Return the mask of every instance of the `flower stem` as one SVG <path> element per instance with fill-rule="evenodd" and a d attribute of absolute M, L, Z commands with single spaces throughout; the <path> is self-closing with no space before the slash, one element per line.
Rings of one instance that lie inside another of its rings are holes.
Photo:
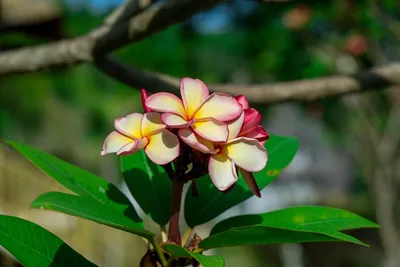
<path fill-rule="evenodd" d="M 163 267 L 167 267 L 167 263 L 168 264 L 163 252 L 160 246 L 154 238 L 153 237 L 150 241 L 153 246 L 156 253 L 159 259 L 162 266 Z"/>
<path fill-rule="evenodd" d="M 173 185 L 172 192 L 172 198 L 170 214 L 169 223 L 168 240 L 179 245 L 181 244 L 181 239 L 179 227 L 179 219 L 181 204 L 183 187 L 185 182 L 184 179 L 180 179 L 180 176 L 176 175 L 172 181 Z"/>

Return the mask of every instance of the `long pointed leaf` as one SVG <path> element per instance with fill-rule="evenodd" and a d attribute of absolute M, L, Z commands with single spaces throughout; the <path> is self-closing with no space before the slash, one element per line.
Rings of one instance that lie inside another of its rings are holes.
<path fill-rule="evenodd" d="M 5 141 L 17 150 L 37 167 L 60 184 L 78 195 L 89 196 L 123 213 L 136 222 L 142 222 L 141 218 L 138 215 L 127 197 L 114 185 L 99 177 L 94 174 L 80 168 L 32 147 L 11 141 Z"/>
<path fill-rule="evenodd" d="M 215 246 L 223 246 L 227 241 L 232 245 L 241 245 L 248 244 L 256 232 L 259 236 L 255 242 L 260 242 L 264 244 L 292 242 L 343 241 L 349 242 L 361 245 L 366 245 L 357 239 L 339 231 L 361 228 L 376 228 L 380 226 L 353 213 L 344 210 L 333 208 L 317 206 L 300 206 L 298 207 L 292 207 L 272 212 L 256 215 L 248 215 L 236 216 L 219 222 L 212 230 L 210 236 L 201 242 L 200 246 L 204 248 L 211 248 Z"/>
<path fill-rule="evenodd" d="M 30 267 L 46 267 L 50 266 L 65 267 L 95 267 L 96 265 L 85 258 L 74 250 L 58 237 L 40 226 L 29 221 L 16 217 L 4 215 L 0 215 L 0 245 L 10 252 L 23 266 Z"/>
<path fill-rule="evenodd" d="M 128 232 L 150 239 L 155 235 L 148 231 L 142 229 L 142 223 L 137 223 L 131 220 L 130 218 L 106 205 L 99 202 L 91 197 L 85 196 L 80 196 L 57 192 L 49 192 L 41 195 L 32 202 L 31 207 L 35 208 L 52 210 L 83 218 L 102 224 Z"/>

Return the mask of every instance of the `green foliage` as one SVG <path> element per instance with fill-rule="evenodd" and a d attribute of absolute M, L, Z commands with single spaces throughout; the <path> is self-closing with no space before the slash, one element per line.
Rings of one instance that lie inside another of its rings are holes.
<path fill-rule="evenodd" d="M 191 252 L 184 248 L 180 246 L 173 244 L 164 244 L 162 247 L 164 251 L 168 253 L 171 257 L 170 260 L 178 258 L 189 258 L 189 261 L 192 257 L 193 258 L 204 267 L 221 267 L 225 266 L 223 257 L 219 256 L 208 256 L 197 253 Z"/>
<path fill-rule="evenodd" d="M 2 246 L 18 259 L 18 260 L 23 266 L 30 267 L 32 266 L 39 267 L 55 266 L 60 267 L 92 267 L 96 266 L 74 250 L 59 238 L 45 229 L 29 221 L 12 216 L 0 215 L 0 245 Z"/>
<path fill-rule="evenodd" d="M 362 228 L 376 228 L 380 226 L 370 221 L 350 212 L 334 208 L 314 206 L 298 206 L 263 214 L 255 215 L 247 215 L 232 217 L 220 222 L 213 228 L 209 237 L 200 242 L 200 247 L 206 249 L 228 246 L 237 246 L 249 244 L 266 244 L 289 243 L 332 241 L 345 241 L 360 245 L 368 246 L 352 236 L 343 233 L 340 231 Z"/>
<path fill-rule="evenodd" d="M 121 170 L 126 183 L 132 195 L 147 215 L 160 225 L 164 225 L 168 223 L 171 201 L 172 183 L 162 167 L 155 164 L 147 158 L 146 153 L 142 150 L 132 155 L 121 157 Z"/>
<path fill-rule="evenodd" d="M 241 176 L 233 188 L 228 194 L 218 191 L 211 181 L 209 174 L 195 181 L 200 196 L 193 196 L 190 191 L 187 193 L 185 203 L 185 217 L 186 221 L 190 227 L 202 224 L 216 217 L 226 210 L 236 205 L 253 196 L 253 194 Z M 268 154 L 268 162 L 266 168 L 259 172 L 253 174 L 260 189 L 264 188 L 276 179 L 279 174 L 293 159 L 298 149 L 298 141 L 296 138 L 288 137 L 271 136 L 265 144 Z"/>
<path fill-rule="evenodd" d="M 137 223 L 142 222 L 128 198 L 114 185 L 90 172 L 86 171 L 46 153 L 32 147 L 11 141 L 4 141 L 13 147 L 30 161 L 37 167 L 52 178 L 65 187 L 75 193 L 82 196 L 89 196 L 98 201 L 123 214 Z"/>
<path fill-rule="evenodd" d="M 79 217 L 128 232 L 151 240 L 155 235 L 143 229 L 143 222 L 134 222 L 119 211 L 96 200 L 91 197 L 74 195 L 58 192 L 49 192 L 41 195 L 32 202 L 31 207 L 35 208 L 52 210 Z"/>

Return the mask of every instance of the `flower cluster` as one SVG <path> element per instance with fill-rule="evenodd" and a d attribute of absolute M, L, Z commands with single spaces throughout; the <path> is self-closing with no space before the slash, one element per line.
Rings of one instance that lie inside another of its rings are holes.
<path fill-rule="evenodd" d="M 238 179 L 237 171 L 241 174 L 256 196 L 261 196 L 252 173 L 262 170 L 265 166 L 267 161 L 267 153 L 263 145 L 269 137 L 266 131 L 261 125 L 261 115 L 257 110 L 250 108 L 247 99 L 242 95 L 235 97 L 221 93 L 210 94 L 206 85 L 198 79 L 184 78 L 181 81 L 180 91 L 182 99 L 172 94 L 163 92 L 153 94 L 149 96 L 146 91 L 142 89 L 142 100 L 145 114 L 134 113 L 122 118 L 116 119 L 114 124 L 116 131 L 112 132 L 105 140 L 101 154 L 117 153 L 117 155 L 125 155 L 134 153 L 142 149 L 153 162 L 160 165 L 165 165 L 182 157 L 186 159 L 184 169 L 188 168 L 187 163 L 191 163 L 193 167 L 207 170 L 214 184 L 219 190 L 224 191 L 232 187 Z M 201 162 L 205 162 L 206 166 L 202 166 Z M 192 162 L 186 160 L 190 158 Z"/>

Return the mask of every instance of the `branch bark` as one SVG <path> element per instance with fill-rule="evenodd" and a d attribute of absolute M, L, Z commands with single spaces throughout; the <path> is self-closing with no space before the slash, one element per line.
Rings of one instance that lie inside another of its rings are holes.
<path fill-rule="evenodd" d="M 155 0 L 129 0 L 126 4 L 117 9 L 98 27 L 86 35 L 72 39 L 59 41 L 44 45 L 8 51 L 0 54 L 0 75 L 31 72 L 62 66 L 68 66 L 84 62 L 93 63 L 102 71 L 116 79 L 137 89 L 144 88 L 151 92 L 157 92 L 161 90 L 175 93 L 179 93 L 179 79 L 167 75 L 141 69 L 134 66 L 126 66 L 109 57 L 103 57 L 112 51 L 130 43 L 139 41 L 174 24 L 181 22 L 196 13 L 211 7 L 222 0 L 182 0 L 168 1 L 145 8 Z M 331 97 L 377 89 L 382 89 L 392 85 L 400 83 L 400 63 L 395 63 L 366 71 L 353 76 L 342 76 L 338 75 L 322 78 L 270 84 L 239 85 L 233 84 L 211 84 L 209 89 L 235 95 L 244 94 L 252 103 L 273 104 L 290 101 L 301 102 L 314 101 L 323 98 Z"/>
<path fill-rule="evenodd" d="M 137 42 L 144 39 L 149 36 L 170 26 L 178 23 L 201 11 L 211 7 L 222 0 L 173 0 L 154 5 L 139 14 L 131 14 L 128 19 L 114 19 L 109 17 L 110 20 L 115 20 L 115 23 L 107 23 L 107 21 L 92 31 L 85 35 L 74 39 L 60 41 L 18 50 L 0 53 L 0 75 L 4 75 L 8 74 L 32 72 L 59 66 L 66 66 L 86 62 L 92 62 L 95 57 L 107 54 L 130 43 Z M 131 5 L 127 4 L 125 8 L 126 12 L 119 11 L 114 13 L 116 17 L 121 17 L 118 13 L 124 14 L 128 13 L 130 8 L 136 1 L 130 1 Z"/>
<path fill-rule="evenodd" d="M 228 93 L 234 95 L 244 94 L 250 102 L 268 104 L 274 104 L 291 101 L 296 102 L 307 102 L 325 98 L 366 91 L 386 88 L 390 85 L 400 83 L 400 63 L 395 63 L 385 66 L 379 67 L 351 76 L 333 76 L 316 79 L 308 79 L 296 81 L 271 84 L 237 85 L 235 84 L 209 84 L 210 90 Z M 139 89 L 144 88 L 150 92 L 165 91 L 178 94 L 180 80 L 174 77 L 142 69 L 132 65 L 129 66 L 119 62 L 111 57 L 106 57 L 94 62 L 98 69 L 117 80 L 130 86 Z"/>

